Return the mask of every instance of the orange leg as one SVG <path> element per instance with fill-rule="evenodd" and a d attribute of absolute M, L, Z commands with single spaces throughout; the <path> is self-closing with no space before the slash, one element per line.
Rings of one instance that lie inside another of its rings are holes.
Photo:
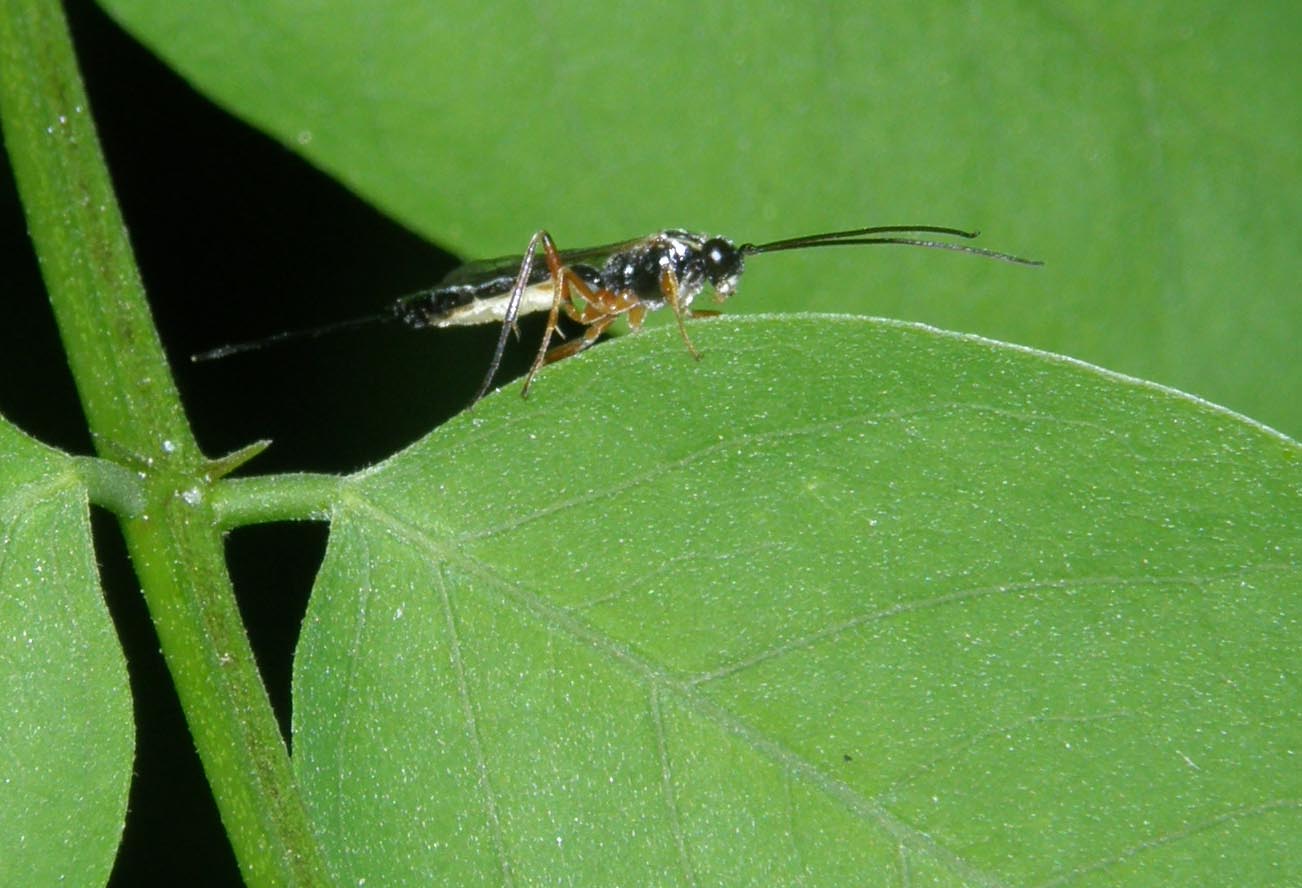
<path fill-rule="evenodd" d="M 660 288 L 675 316 L 681 336 L 689 351 L 696 360 L 700 360 L 701 355 L 691 341 L 687 333 L 685 323 L 685 317 L 689 312 L 684 309 L 680 298 L 677 278 L 670 269 L 666 268 L 661 275 Z"/>
<path fill-rule="evenodd" d="M 522 395 L 527 397 L 533 380 L 543 365 L 574 355 L 590 346 L 620 315 L 629 314 L 634 327 L 639 327 L 646 313 L 645 307 L 635 296 L 594 289 L 579 275 L 564 264 L 552 238 L 545 230 L 539 230 L 531 239 L 511 291 L 512 300 L 504 318 L 503 327 L 487 373 L 472 402 L 477 401 L 486 393 L 500 365 L 509 335 L 517 330 L 515 322 L 521 298 L 530 280 L 539 248 L 543 251 L 553 289 L 553 297 L 544 332 L 538 351 L 524 382 Z M 565 338 L 558 325 L 561 312 L 572 320 L 586 327 L 583 337 L 549 350 L 553 336 Z M 584 307 L 579 309 L 574 296 L 576 291 Z"/>
<path fill-rule="evenodd" d="M 582 337 L 575 339 L 548 351 L 545 356 L 544 363 L 549 364 L 565 359 L 587 349 L 590 345 L 594 344 L 612 323 L 619 317 L 615 314 L 610 314 L 596 319 L 589 323 Z"/>
<path fill-rule="evenodd" d="M 538 369 L 543 365 L 554 363 L 582 352 L 595 343 L 611 324 L 621 316 L 640 309 L 643 316 L 646 311 L 639 300 L 604 290 L 593 290 L 580 278 L 568 269 L 563 269 L 566 292 L 559 309 L 577 323 L 585 325 L 586 329 L 581 337 L 546 351 L 541 351 L 535 359 L 535 365 L 526 379 L 524 390 L 526 394 Z M 578 291 L 585 304 L 582 310 L 576 309 L 570 287 Z M 550 338 L 544 337 L 544 349 Z"/>
<path fill-rule="evenodd" d="M 595 342 L 616 318 L 640 304 L 635 298 L 626 297 L 604 290 L 594 290 L 573 270 L 563 265 L 553 243 L 548 240 L 543 243 L 552 277 L 554 288 L 553 303 L 541 343 L 522 390 L 522 395 L 527 397 L 532 381 L 542 366 L 576 354 Z M 584 336 L 549 351 L 549 346 L 553 335 L 562 335 L 558 329 L 560 312 L 576 322 L 587 326 Z M 585 305 L 580 311 L 575 304 L 574 292 L 578 294 Z"/>
<path fill-rule="evenodd" d="M 575 355 L 594 344 L 616 319 L 622 315 L 635 313 L 638 327 L 647 312 L 637 297 L 600 289 L 595 290 L 577 274 L 567 267 L 552 262 L 549 254 L 549 264 L 553 272 L 553 280 L 559 282 L 543 339 L 533 365 L 526 379 L 522 393 L 527 396 L 532 380 L 541 367 Z M 552 349 L 548 349 L 553 334 L 560 335 L 556 326 L 562 311 L 573 321 L 586 326 L 583 336 Z M 576 307 L 575 292 L 584 304 L 581 310 Z"/>
<path fill-rule="evenodd" d="M 527 397 L 533 380 L 545 361 L 551 339 L 558 331 L 559 315 L 563 307 L 568 317 L 574 318 L 578 312 L 574 305 L 570 290 L 572 284 L 579 288 L 581 294 L 588 289 L 585 283 L 573 272 L 563 264 L 553 242 L 548 237 L 543 243 L 547 261 L 553 284 L 553 301 L 539 349 L 527 375 L 522 390 L 522 397 Z"/>

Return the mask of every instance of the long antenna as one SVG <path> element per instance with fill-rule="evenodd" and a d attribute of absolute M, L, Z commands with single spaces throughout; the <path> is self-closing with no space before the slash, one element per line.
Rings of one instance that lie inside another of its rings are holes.
<path fill-rule="evenodd" d="M 748 255 L 817 247 L 874 244 L 895 244 L 960 252 L 1022 265 L 1041 266 L 1042 262 L 988 249 L 961 244 L 911 237 L 898 237 L 889 235 L 941 234 L 970 239 L 978 238 L 979 232 L 936 226 L 896 226 L 871 227 L 796 237 L 760 244 L 743 244 L 737 249 Z"/>
<path fill-rule="evenodd" d="M 335 322 L 311 328 L 285 331 L 259 339 L 225 345 L 191 355 L 191 361 L 196 363 L 220 359 L 233 355 L 248 352 L 270 345 L 288 341 L 311 339 L 343 330 L 372 325 L 394 320 L 396 315 L 392 311 L 385 313 L 372 315 Z"/>

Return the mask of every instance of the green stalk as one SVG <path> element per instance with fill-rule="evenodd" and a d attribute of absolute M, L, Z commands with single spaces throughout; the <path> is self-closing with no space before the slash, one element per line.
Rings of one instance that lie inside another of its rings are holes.
<path fill-rule="evenodd" d="M 296 474 L 230 479 L 217 486 L 213 493 L 212 506 L 219 524 L 225 529 L 261 523 L 306 520 L 326 520 L 341 495 L 342 482 L 337 476 L 303 473 Z"/>
<path fill-rule="evenodd" d="M 0 121 L 51 303 L 98 453 L 106 459 L 126 463 L 144 477 L 145 500 L 125 503 L 120 523 L 188 723 L 246 882 L 251 885 L 322 885 L 331 883 L 302 800 L 226 574 L 221 534 L 205 496 L 218 469 L 205 460 L 192 435 L 154 327 L 88 107 L 64 17 L 57 0 L 0 0 Z M 116 503 L 111 479 L 106 479 L 105 502 Z"/>

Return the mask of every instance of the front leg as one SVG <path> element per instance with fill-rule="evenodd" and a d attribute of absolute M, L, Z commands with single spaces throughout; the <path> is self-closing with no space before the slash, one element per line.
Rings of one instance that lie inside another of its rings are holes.
<path fill-rule="evenodd" d="M 694 314 L 683 306 L 677 278 L 671 269 L 665 268 L 661 273 L 660 288 L 674 315 L 682 338 L 692 356 L 699 361 L 701 357 L 700 352 L 694 346 L 687 333 L 685 322 L 686 316 Z"/>

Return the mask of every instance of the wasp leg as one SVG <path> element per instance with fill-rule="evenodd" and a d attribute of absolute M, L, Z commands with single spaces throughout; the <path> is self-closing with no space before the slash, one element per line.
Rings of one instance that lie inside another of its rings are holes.
<path fill-rule="evenodd" d="M 527 375 L 522 390 L 522 397 L 527 397 L 534 377 L 543 364 L 552 337 L 558 333 L 559 316 L 563 306 L 567 315 L 571 316 L 576 311 L 570 291 L 571 282 L 576 282 L 583 287 L 583 282 L 563 263 L 553 241 L 548 237 L 542 242 L 553 286 L 553 301 L 539 349 Z"/>
<path fill-rule="evenodd" d="M 531 276 L 538 247 L 541 243 L 546 253 L 551 268 L 551 258 L 556 255 L 555 245 L 550 236 L 545 230 L 539 230 L 531 238 L 522 260 L 520 269 L 512 288 L 503 320 L 503 326 L 486 374 L 479 388 L 471 401 L 471 405 L 477 402 L 487 393 L 500 366 L 509 336 L 514 332 L 518 337 L 518 328 L 516 322 L 523 295 Z"/>
<path fill-rule="evenodd" d="M 696 360 L 700 360 L 701 355 L 688 336 L 685 323 L 686 317 L 692 313 L 683 306 L 680 296 L 677 278 L 670 269 L 666 268 L 662 272 L 660 282 L 660 288 L 676 319 L 680 334 L 690 353 Z"/>
<path fill-rule="evenodd" d="M 540 354 L 535 360 L 535 365 L 525 382 L 526 393 L 534 375 L 541 366 L 553 363 L 580 353 L 596 342 L 615 320 L 624 315 L 636 316 L 636 321 L 639 326 L 646 313 L 646 307 L 634 296 L 599 289 L 595 291 L 579 276 L 566 267 L 563 271 L 565 296 L 559 303 L 558 311 L 562 311 L 572 320 L 586 327 L 583 336 Z M 584 303 L 581 311 L 575 306 L 574 291 Z"/>
<path fill-rule="evenodd" d="M 548 351 L 544 359 L 544 364 L 551 364 L 582 352 L 595 343 L 611 324 L 618 318 L 618 314 L 610 314 L 597 318 L 589 323 L 582 336 Z"/>
<path fill-rule="evenodd" d="M 636 300 L 631 301 L 604 290 L 594 290 L 574 271 L 561 263 L 559 255 L 552 244 L 544 243 L 554 288 L 553 303 L 541 343 L 523 387 L 522 396 L 527 396 L 534 378 L 543 365 L 577 353 L 592 343 L 614 319 L 637 304 Z M 549 345 L 553 335 L 562 336 L 557 327 L 562 310 L 571 319 L 588 327 L 583 337 L 549 351 Z M 576 306 L 574 296 L 576 290 L 584 305 L 582 311 Z M 600 325 L 595 334 L 591 332 L 594 325 Z"/>
<path fill-rule="evenodd" d="M 522 388 L 522 396 L 527 397 L 533 380 L 541 367 L 575 355 L 594 344 L 615 320 L 623 315 L 629 315 L 632 329 L 640 328 L 648 309 L 636 295 L 593 288 L 576 272 L 564 264 L 550 237 L 541 240 L 553 284 L 553 302 L 539 349 Z M 583 336 L 549 350 L 553 335 L 564 337 L 558 327 L 561 312 L 573 321 L 586 327 Z M 575 295 L 582 301 L 583 308 L 579 309 Z"/>

